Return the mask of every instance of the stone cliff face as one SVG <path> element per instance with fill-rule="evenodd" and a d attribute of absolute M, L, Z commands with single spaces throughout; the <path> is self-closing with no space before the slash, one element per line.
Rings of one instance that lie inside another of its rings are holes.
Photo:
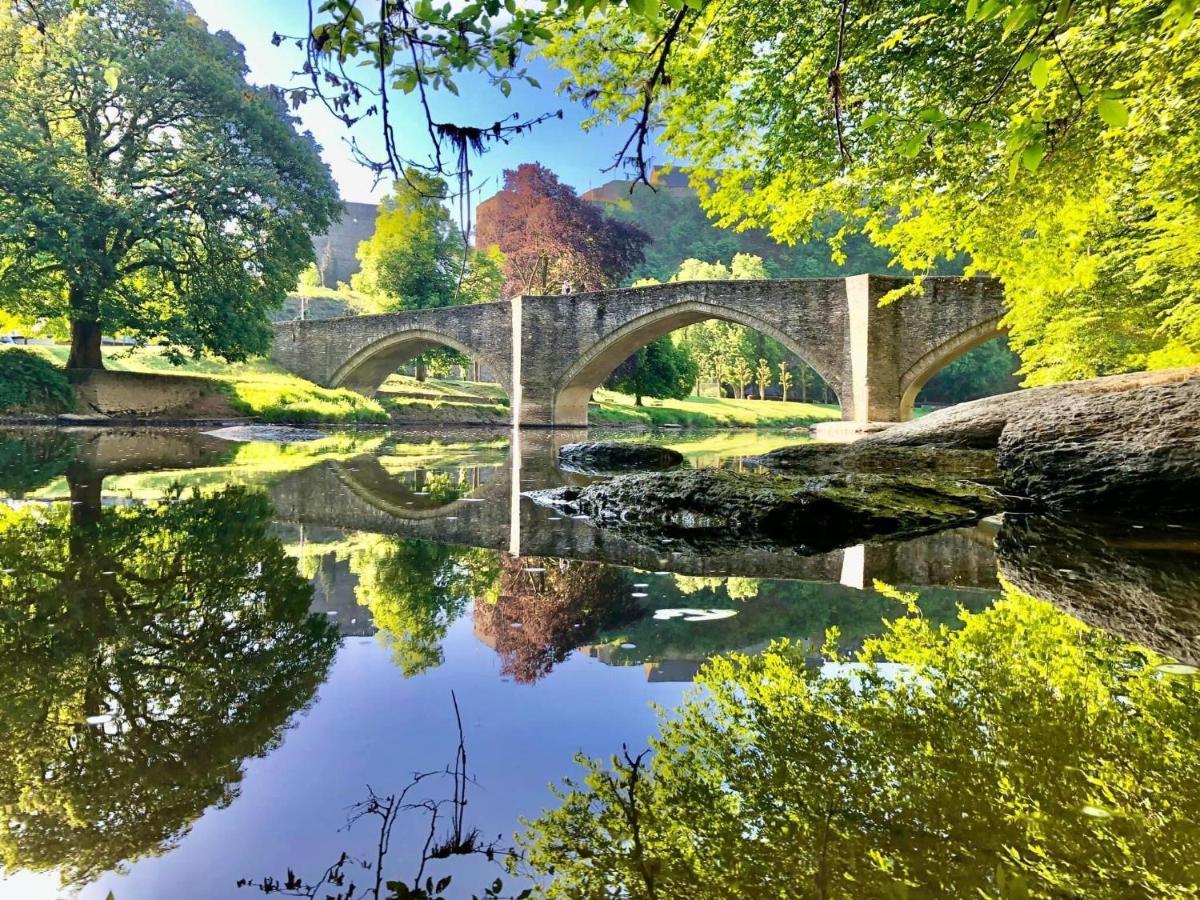
<path fill-rule="evenodd" d="M 347 202 L 342 219 L 332 227 L 327 234 L 314 237 L 313 246 L 324 288 L 335 289 L 339 282 L 349 282 L 352 275 L 358 272 L 360 268 L 356 253 L 360 243 L 371 238 L 374 234 L 378 208 L 373 204 Z"/>

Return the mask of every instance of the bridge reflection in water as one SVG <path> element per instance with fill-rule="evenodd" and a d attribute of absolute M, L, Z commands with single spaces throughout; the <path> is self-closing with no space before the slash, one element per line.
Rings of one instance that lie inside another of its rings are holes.
<path fill-rule="evenodd" d="M 592 480 L 557 468 L 557 450 L 563 445 L 583 438 L 586 432 L 515 432 L 507 464 L 470 467 L 471 492 L 439 504 L 430 504 L 426 492 L 413 490 L 411 482 L 388 471 L 373 453 L 352 460 L 323 462 L 290 475 L 269 488 L 279 521 L 291 524 L 356 531 L 507 552 L 514 556 L 547 557 L 594 562 L 701 577 L 746 577 L 836 583 L 867 590 L 876 581 L 913 587 L 940 586 L 983 591 L 998 591 L 994 545 L 996 525 L 987 523 L 905 541 L 862 544 L 825 554 L 805 555 L 772 549 L 747 549 L 699 554 L 644 546 L 585 522 L 563 517 L 521 496 L 529 490 Z"/>

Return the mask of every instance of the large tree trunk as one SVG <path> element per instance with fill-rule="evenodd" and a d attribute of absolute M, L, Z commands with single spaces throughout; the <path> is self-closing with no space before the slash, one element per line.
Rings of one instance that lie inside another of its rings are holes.
<path fill-rule="evenodd" d="M 416 362 L 416 374 L 415 376 L 417 381 L 422 383 L 426 381 L 427 375 L 427 366 L 422 362 Z"/>
<path fill-rule="evenodd" d="M 635 406 L 640 407 L 644 406 L 642 396 L 641 394 L 635 394 Z"/>
<path fill-rule="evenodd" d="M 104 369 L 101 348 L 102 329 L 100 323 L 94 321 L 75 319 L 72 323 L 71 348 L 66 368 L 74 370 Z"/>

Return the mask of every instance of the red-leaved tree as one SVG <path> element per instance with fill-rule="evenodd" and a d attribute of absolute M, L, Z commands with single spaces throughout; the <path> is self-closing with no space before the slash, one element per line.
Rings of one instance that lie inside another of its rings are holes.
<path fill-rule="evenodd" d="M 498 246 L 505 256 L 505 295 L 560 293 L 567 284 L 572 291 L 597 290 L 619 284 L 643 258 L 643 249 L 651 238 L 638 227 L 607 218 L 599 207 L 579 198 L 573 188 L 560 182 L 557 176 L 541 164 L 527 163 L 504 173 L 504 189 L 479 207 L 476 223 L 476 246 L 481 249 Z"/>

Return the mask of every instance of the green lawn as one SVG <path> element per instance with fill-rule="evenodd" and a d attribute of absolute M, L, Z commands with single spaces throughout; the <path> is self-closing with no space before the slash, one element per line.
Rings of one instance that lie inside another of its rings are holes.
<path fill-rule="evenodd" d="M 692 396 L 682 400 L 644 400 L 645 406 L 637 408 L 633 397 L 600 388 L 595 394 L 596 401 L 589 406 L 589 422 L 596 425 L 615 424 L 641 424 L 658 426 L 672 424 L 694 427 L 744 427 L 767 428 L 790 427 L 840 419 L 840 408 L 834 405 L 750 399 L 743 400 Z"/>

